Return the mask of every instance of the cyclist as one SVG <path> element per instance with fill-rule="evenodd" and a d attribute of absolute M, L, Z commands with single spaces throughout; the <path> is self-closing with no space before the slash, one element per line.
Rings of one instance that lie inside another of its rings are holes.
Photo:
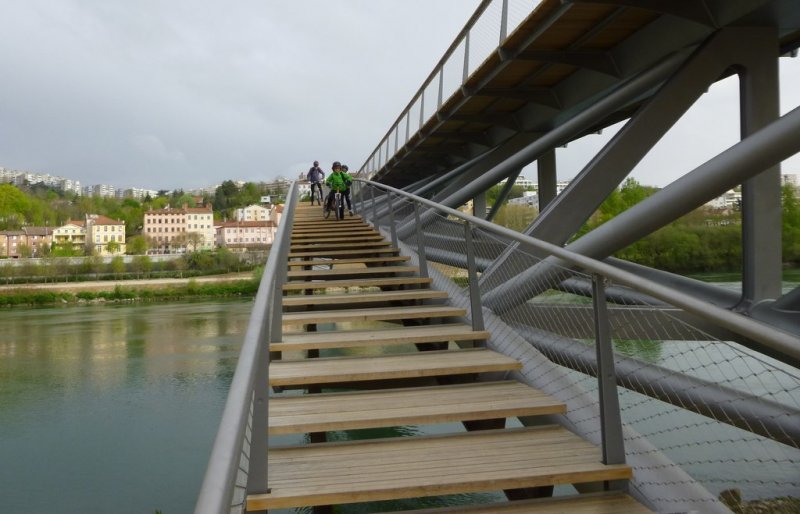
<path fill-rule="evenodd" d="M 331 189 L 326 200 L 326 205 L 329 210 L 333 210 L 337 207 L 334 204 L 336 192 L 344 193 L 349 187 L 345 177 L 342 173 L 341 164 L 337 161 L 335 161 L 332 166 L 332 172 L 325 181 L 325 184 Z"/>
<path fill-rule="evenodd" d="M 348 169 L 349 169 L 347 165 L 342 165 L 342 173 L 344 177 L 347 187 L 343 194 L 345 198 L 349 213 L 350 216 L 353 216 L 353 212 L 352 207 L 350 195 L 350 187 L 353 181 L 352 176 L 348 173 Z"/>
<path fill-rule="evenodd" d="M 314 161 L 312 166 L 307 173 L 307 179 L 311 185 L 311 204 L 313 207 L 315 198 L 316 198 L 319 205 L 321 205 L 322 193 L 322 184 L 325 178 L 325 174 L 319 166 L 319 161 Z M 315 185 L 318 192 L 318 196 L 315 195 Z"/>

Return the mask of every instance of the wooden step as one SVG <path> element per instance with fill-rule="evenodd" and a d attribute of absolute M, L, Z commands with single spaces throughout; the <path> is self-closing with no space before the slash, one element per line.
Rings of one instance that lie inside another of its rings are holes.
<path fill-rule="evenodd" d="M 279 434 L 321 432 L 407 425 L 440 423 L 550 414 L 562 414 L 566 412 L 565 404 L 518 381 L 474 383 L 454 385 L 337 393 L 312 394 L 270 398 L 269 434 L 274 435 Z"/>
<path fill-rule="evenodd" d="M 314 237 L 320 235 L 327 235 L 343 233 L 376 234 L 379 233 L 367 224 L 362 226 L 338 227 L 310 228 L 301 228 L 293 230 L 291 234 L 292 238 L 299 237 Z"/>
<path fill-rule="evenodd" d="M 375 330 L 332 331 L 316 332 L 284 332 L 280 343 L 273 343 L 270 347 L 270 351 L 301 351 L 313 349 L 325 349 L 344 348 L 377 345 L 397 345 L 454 341 L 480 341 L 488 339 L 489 335 L 488 331 L 473 331 L 470 325 L 459 323 L 455 324 L 425 325 Z"/>
<path fill-rule="evenodd" d="M 407 277 L 392 277 L 378 278 L 356 279 L 332 280 L 320 280 L 312 282 L 305 281 L 290 282 L 283 285 L 283 291 L 291 291 L 311 289 L 346 288 L 351 287 L 359 287 L 363 288 L 372 287 L 397 287 L 409 285 L 417 285 L 424 286 L 432 283 L 432 279 L 428 278 L 413 276 Z"/>
<path fill-rule="evenodd" d="M 389 514 L 566 514 L 654 514 L 652 511 L 628 495 L 617 491 L 601 492 L 552 498 L 544 498 L 478 505 L 465 505 L 449 507 L 406 511 L 397 511 Z"/>
<path fill-rule="evenodd" d="M 382 308 L 318 311 L 312 311 L 289 313 L 284 313 L 282 317 L 283 325 L 304 324 L 302 325 L 333 322 L 391 321 L 417 319 L 460 317 L 466 315 L 466 310 L 447 306 L 405 306 L 401 307 L 388 307 Z"/>
<path fill-rule="evenodd" d="M 271 386 L 291 386 L 427 377 L 516 370 L 521 368 L 521 364 L 516 360 L 488 349 L 479 348 L 459 350 L 429 351 L 371 357 L 337 357 L 274 361 L 270 363 L 269 382 Z"/>
<path fill-rule="evenodd" d="M 337 220 L 332 216 L 327 219 L 324 218 L 320 209 L 320 214 L 319 218 L 296 219 L 293 225 L 293 228 L 320 228 L 321 226 L 342 227 L 364 226 L 368 226 L 360 217 L 356 216 L 351 217 L 347 216 L 341 220 Z"/>
<path fill-rule="evenodd" d="M 353 294 L 302 295 L 288 296 L 283 298 L 282 303 L 284 307 L 308 306 L 321 305 L 336 305 L 370 303 L 377 303 L 395 301 L 408 301 L 432 299 L 444 299 L 448 297 L 447 293 L 443 291 L 433 290 L 428 289 L 426 290 L 388 291 L 369 293 L 358 292 Z"/>
<path fill-rule="evenodd" d="M 366 277 L 371 276 L 376 277 L 382 275 L 401 273 L 416 273 L 420 271 L 417 266 L 376 266 L 375 267 L 357 268 L 335 268 L 331 270 L 299 270 L 286 272 L 288 280 L 341 279 L 347 277 Z"/>
<path fill-rule="evenodd" d="M 331 250 L 344 249 L 363 249 L 367 250 L 375 248 L 387 247 L 391 245 L 391 242 L 380 240 L 381 241 L 365 242 L 358 242 L 352 243 L 345 240 L 315 244 L 307 244 L 303 243 L 297 244 L 293 243 L 290 247 L 290 252 Z"/>
<path fill-rule="evenodd" d="M 291 252 L 287 255 L 289 259 L 299 258 L 322 257 L 334 257 L 357 256 L 379 255 L 386 254 L 399 254 L 399 248 L 388 248 L 356 249 L 341 250 L 327 250 L 323 251 L 319 250 L 311 251 L 307 250 Z"/>
<path fill-rule="evenodd" d="M 554 485 L 630 479 L 632 470 L 626 465 L 602 465 L 599 450 L 562 427 L 543 426 L 506 430 L 488 430 L 457 434 L 313 444 L 303 446 L 269 449 L 270 493 L 247 496 L 247 510 L 260 510 L 394 499 L 436 495 L 459 494 Z"/>
<path fill-rule="evenodd" d="M 355 243 L 364 243 L 384 240 L 383 236 L 379 234 L 367 234 L 363 235 L 359 234 L 347 233 L 340 235 L 334 235 L 320 236 L 312 238 L 292 238 L 292 245 L 326 245 L 335 244 L 340 246 L 345 245 L 349 246 Z"/>
<path fill-rule="evenodd" d="M 324 260 L 320 259 L 301 261 L 288 261 L 288 267 L 317 266 L 332 266 L 344 264 L 362 264 L 377 263 L 400 262 L 406 262 L 410 261 L 410 256 L 386 256 L 382 257 L 367 257 Z"/>

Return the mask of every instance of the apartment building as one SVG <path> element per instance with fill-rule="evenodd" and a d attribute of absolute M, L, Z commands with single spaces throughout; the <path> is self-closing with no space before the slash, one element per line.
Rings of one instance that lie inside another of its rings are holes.
<path fill-rule="evenodd" d="M 86 226 L 85 221 L 79 220 L 69 220 L 63 225 L 52 230 L 52 241 L 58 246 L 71 245 L 73 249 L 81 251 L 86 247 Z"/>
<path fill-rule="evenodd" d="M 270 209 L 257 204 L 253 204 L 244 208 L 236 209 L 235 214 L 235 219 L 238 221 L 266 221 L 270 220 Z"/>
<path fill-rule="evenodd" d="M 273 244 L 276 229 L 276 225 L 271 221 L 233 221 L 229 222 L 218 223 L 216 227 L 216 240 L 217 246 L 242 251 L 252 248 L 264 247 Z"/>
<path fill-rule="evenodd" d="M 11 258 L 18 258 L 23 247 L 23 246 L 27 245 L 27 237 L 24 231 L 20 230 L 6 230 L 4 231 L 0 231 L 0 255 Z"/>
<path fill-rule="evenodd" d="M 152 253 L 184 252 L 188 249 L 193 250 L 210 249 L 214 247 L 216 237 L 213 218 L 213 211 L 210 205 L 198 208 L 191 208 L 185 205 L 180 208 L 167 207 L 163 209 L 151 210 L 144 213 L 143 235 L 148 239 Z"/>
<path fill-rule="evenodd" d="M 125 226 L 124 222 L 101 215 L 93 214 L 87 214 L 85 226 L 87 253 L 92 253 L 96 255 L 111 255 L 124 254 L 126 249 Z"/>

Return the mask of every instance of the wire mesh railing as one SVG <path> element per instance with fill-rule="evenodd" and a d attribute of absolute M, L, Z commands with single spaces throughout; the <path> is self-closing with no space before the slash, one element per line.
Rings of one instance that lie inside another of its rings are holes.
<path fill-rule="evenodd" d="M 368 176 L 380 169 L 424 127 L 436 114 L 442 105 L 464 85 L 468 78 L 533 11 L 540 2 L 535 0 L 485 0 L 480 3 L 475 12 L 420 87 L 359 170 L 361 176 Z"/>
<path fill-rule="evenodd" d="M 412 224 L 413 230 L 397 231 L 400 243 L 441 277 L 466 299 L 475 295 L 476 277 L 510 247 L 522 258 L 505 259 L 492 284 L 516 285 L 522 272 L 536 265 L 542 268 L 534 284 L 527 284 L 528 298 L 522 302 L 503 296 L 504 286 L 482 286 L 477 294 L 480 299 L 492 293 L 500 315 L 484 307 L 493 340 L 520 338 L 547 359 L 527 361 L 525 374 L 539 387 L 568 404 L 567 420 L 592 442 L 602 443 L 597 372 L 597 303 L 603 303 L 613 344 L 613 357 L 627 462 L 635 468 L 632 486 L 660 511 L 682 510 L 688 499 L 695 506 L 716 503 L 715 497 L 727 489 L 738 489 L 747 499 L 800 495 L 800 475 L 796 472 L 800 456 L 800 373 L 796 367 L 760 354 L 732 341 L 721 340 L 698 327 L 698 319 L 788 351 L 796 362 L 800 339 L 744 317 L 698 302 L 690 302 L 677 291 L 665 291 L 638 278 L 582 256 L 572 259 L 559 247 L 545 253 L 546 244 L 534 245 L 524 236 L 434 204 L 426 200 L 371 182 L 359 182 L 358 201 L 364 215 L 379 228 L 390 233 L 392 225 Z M 471 271 L 466 233 L 473 239 L 474 265 Z M 607 288 L 602 295 L 596 294 L 598 277 Z M 595 406 L 585 406 L 587 394 Z"/>

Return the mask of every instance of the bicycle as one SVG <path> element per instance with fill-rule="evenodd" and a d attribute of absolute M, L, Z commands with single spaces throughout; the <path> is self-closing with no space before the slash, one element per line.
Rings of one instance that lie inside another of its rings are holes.
<path fill-rule="evenodd" d="M 322 182 L 311 182 L 311 201 L 312 207 L 315 197 L 317 200 L 319 205 L 321 206 L 324 200 L 322 190 Z"/>
<path fill-rule="evenodd" d="M 325 204 L 323 211 L 324 219 L 328 219 L 332 209 L 335 213 L 336 219 L 340 220 L 344 218 L 344 196 L 341 192 L 337 190 L 334 194 L 333 203 L 334 209 L 329 208 L 329 203 L 326 199 Z"/>

